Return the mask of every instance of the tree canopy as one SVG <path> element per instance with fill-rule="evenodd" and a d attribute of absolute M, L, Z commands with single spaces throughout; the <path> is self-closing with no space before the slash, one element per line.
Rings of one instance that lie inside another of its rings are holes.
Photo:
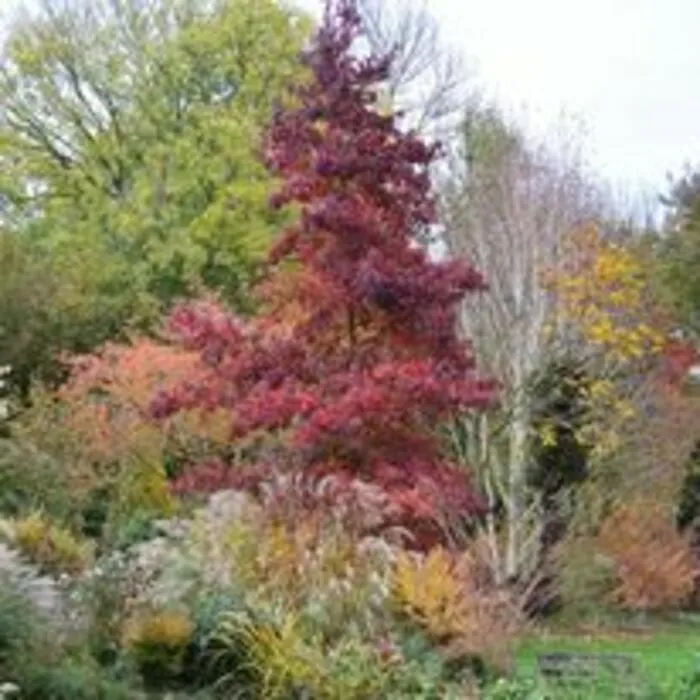
<path fill-rule="evenodd" d="M 145 3 L 134 0 L 46 0 L 38 11 L 25 11 L 10 25 L 0 56 L 0 196 L 3 226 L 36 258 L 47 261 L 47 276 L 60 282 L 52 301 L 54 323 L 62 322 L 62 333 L 56 327 L 50 333 L 59 347 L 84 350 L 109 337 L 128 324 L 148 328 L 175 299 L 211 289 L 240 310 L 247 305 L 246 291 L 261 255 L 283 217 L 266 208 L 271 179 L 258 160 L 260 129 L 304 74 L 297 58 L 311 25 L 309 19 L 270 0 L 159 0 Z"/>
<path fill-rule="evenodd" d="M 685 330 L 697 333 L 700 329 L 700 278 L 697 273 L 700 262 L 700 171 L 688 169 L 686 173 L 673 183 L 670 194 L 662 199 L 667 208 L 667 216 L 663 233 L 655 242 L 660 274 L 660 287 Z"/>
<path fill-rule="evenodd" d="M 446 511 L 453 516 L 473 515 L 479 507 L 464 472 L 444 458 L 434 426 L 456 411 L 487 407 L 493 399 L 493 384 L 477 375 L 471 353 L 456 334 L 459 301 L 484 286 L 482 277 L 473 267 L 460 261 L 434 262 L 411 238 L 417 226 L 433 223 L 437 215 L 428 170 L 438 150 L 397 127 L 394 115 L 380 115 L 376 108 L 376 87 L 386 76 L 390 62 L 382 56 L 358 60 L 351 51 L 360 33 L 360 18 L 348 0 L 328 5 L 325 21 L 304 59 L 314 77 L 299 93 L 300 106 L 280 112 L 272 122 L 265 141 L 266 165 L 283 181 L 271 204 L 298 207 L 302 215 L 282 232 L 270 250 L 271 276 L 256 291 L 264 303 L 264 311 L 249 325 L 211 306 L 183 307 L 172 316 L 171 327 L 187 348 L 199 351 L 212 373 L 161 395 L 153 409 L 159 417 L 190 408 L 228 410 L 233 440 L 258 440 L 261 434 L 270 436 L 249 465 L 201 465 L 181 479 L 184 490 L 214 490 L 228 484 L 250 484 L 253 489 L 283 474 L 301 478 L 310 485 L 312 501 L 320 481 L 335 483 L 342 499 L 362 495 L 369 485 L 379 488 L 379 499 L 387 504 L 379 525 L 400 524 L 428 538 L 439 536 L 438 517 Z"/>

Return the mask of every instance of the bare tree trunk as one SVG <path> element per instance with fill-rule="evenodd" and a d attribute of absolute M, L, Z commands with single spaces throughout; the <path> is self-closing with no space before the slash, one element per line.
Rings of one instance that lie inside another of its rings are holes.
<path fill-rule="evenodd" d="M 555 338 L 548 337 L 545 331 L 556 310 L 550 294 L 542 286 L 540 276 L 544 269 L 557 264 L 561 241 L 575 223 L 595 209 L 590 190 L 569 152 L 552 153 L 550 147 L 531 145 L 493 109 L 470 114 L 464 129 L 463 171 L 454 172 L 444 197 L 446 244 L 451 254 L 465 257 L 485 274 L 490 290 L 463 308 L 461 322 L 465 335 L 471 339 L 479 362 L 503 384 L 501 412 L 486 416 L 469 434 L 480 449 L 471 451 L 489 507 L 484 534 L 488 541 L 494 576 L 499 583 L 536 575 L 543 525 L 541 504 L 528 488 L 532 423 L 529 390 L 532 380 L 556 354 Z"/>
<path fill-rule="evenodd" d="M 515 579 L 520 571 L 520 562 L 522 554 L 522 543 L 526 504 L 525 499 L 527 473 L 527 448 L 528 426 L 524 412 L 518 410 L 518 415 L 514 417 L 510 428 L 508 478 L 507 513 L 507 523 L 506 527 L 507 541 L 505 568 L 505 576 L 507 580 Z"/>

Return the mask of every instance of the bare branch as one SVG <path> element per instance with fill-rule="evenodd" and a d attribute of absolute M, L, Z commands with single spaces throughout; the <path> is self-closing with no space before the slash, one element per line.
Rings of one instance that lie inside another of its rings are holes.
<path fill-rule="evenodd" d="M 487 277 L 488 291 L 464 305 L 461 318 L 464 333 L 471 341 L 481 365 L 504 384 L 502 415 L 489 415 L 487 420 L 502 422 L 497 439 L 490 438 L 487 451 L 479 467 L 488 474 L 483 478 L 496 485 L 504 510 L 504 538 L 491 545 L 502 553 L 498 570 L 508 579 L 533 574 L 539 561 L 541 525 L 539 502 L 528 489 L 530 462 L 529 444 L 532 419 L 529 388 L 540 371 L 553 359 L 558 349 L 545 331 L 553 315 L 553 299 L 542 283 L 541 272 L 556 265 L 565 238 L 575 224 L 590 217 L 597 218 L 599 202 L 595 189 L 588 184 L 579 165 L 575 140 L 565 141 L 555 150 L 548 134 L 548 143 L 533 141 L 512 125 L 495 109 L 476 107 L 466 113 L 460 163 L 455 162 L 443 193 L 442 205 L 445 241 L 450 254 L 470 260 Z"/>
<path fill-rule="evenodd" d="M 407 123 L 413 128 L 439 136 L 455 126 L 455 119 L 461 112 L 464 101 L 466 74 L 460 56 L 442 43 L 438 24 L 423 2 L 412 0 L 399 0 L 391 4 L 384 0 L 358 0 L 358 6 L 365 25 L 366 37 L 373 52 L 382 53 L 393 51 L 394 61 L 386 88 L 387 96 L 398 109 L 404 112 Z"/>

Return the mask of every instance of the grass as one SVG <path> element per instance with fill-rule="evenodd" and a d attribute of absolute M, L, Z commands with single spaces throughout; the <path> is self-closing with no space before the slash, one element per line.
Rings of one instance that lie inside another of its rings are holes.
<path fill-rule="evenodd" d="M 536 658 L 538 654 L 556 651 L 627 654 L 636 658 L 645 680 L 655 687 L 668 688 L 690 674 L 697 666 L 700 659 L 700 618 L 683 620 L 655 620 L 639 629 L 607 627 L 593 630 L 575 630 L 555 626 L 551 628 L 534 632 L 523 641 L 518 650 L 517 657 L 518 671 L 528 676 L 536 674 Z"/>

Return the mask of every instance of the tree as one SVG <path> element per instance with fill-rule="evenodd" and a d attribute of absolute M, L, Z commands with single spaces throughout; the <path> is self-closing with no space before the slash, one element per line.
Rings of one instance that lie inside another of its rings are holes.
<path fill-rule="evenodd" d="M 591 380 L 586 390 L 586 399 L 588 418 L 579 433 L 579 439 L 590 447 L 592 457 L 602 460 L 614 451 L 627 422 L 636 412 L 635 398 L 646 383 L 637 380 L 650 370 L 664 343 L 663 318 L 651 293 L 650 271 L 633 248 L 606 239 L 599 227 L 591 224 L 575 228 L 566 239 L 563 260 L 555 270 L 547 271 L 547 287 L 556 297 L 556 316 L 557 332 L 566 344 L 575 349 L 580 361 L 586 365 Z"/>
<path fill-rule="evenodd" d="M 26 395 L 29 389 L 28 379 L 36 364 L 50 365 L 50 348 L 55 320 L 52 316 L 52 302 L 57 290 L 57 281 L 51 272 L 47 261 L 38 259 L 21 239 L 0 228 L 0 362 L 13 370 L 7 388 L 9 394 L 18 387 L 21 394 Z"/>
<path fill-rule="evenodd" d="M 147 329 L 174 300 L 206 290 L 215 290 L 239 309 L 246 308 L 248 287 L 271 236 L 283 219 L 265 206 L 271 181 L 255 154 L 261 136 L 260 127 L 286 98 L 289 86 L 304 77 L 295 58 L 310 28 L 304 16 L 281 8 L 272 0 L 161 0 L 145 3 L 134 0 L 44 0 L 38 11 L 28 11 L 10 26 L 0 54 L 0 189 L 5 227 L 24 240 L 60 283 L 52 302 L 53 317 L 62 321 L 55 345 L 83 352 L 118 333 L 128 322 Z"/>
<path fill-rule="evenodd" d="M 219 465 L 218 481 L 210 464 L 203 473 L 209 489 L 246 482 L 252 489 L 278 473 L 299 475 L 313 485 L 328 480 L 346 494 L 367 484 L 380 488 L 385 502 L 380 525 L 399 523 L 428 538 L 439 536 L 436 520 L 444 509 L 463 516 L 476 513 L 478 502 L 465 473 L 444 458 L 433 426 L 451 412 L 485 407 L 492 401 L 492 384 L 477 377 L 473 359 L 455 333 L 459 300 L 484 285 L 481 276 L 472 268 L 455 261 L 435 262 L 411 240 L 415 227 L 433 222 L 436 214 L 427 169 L 438 152 L 411 133 L 400 132 L 392 115 L 380 115 L 374 107 L 376 85 L 386 77 L 391 59 L 372 57 L 360 60 L 351 53 L 362 27 L 352 0 L 327 3 L 325 19 L 304 59 L 314 78 L 297 95 L 302 106 L 279 113 L 268 131 L 265 148 L 267 166 L 282 180 L 282 188 L 272 198 L 273 207 L 296 206 L 300 217 L 283 231 L 270 252 L 270 277 L 256 291 L 265 311 L 248 325 L 209 305 L 184 307 L 171 316 L 170 327 L 190 349 L 199 350 L 211 368 L 211 376 L 160 396 L 153 407 L 157 415 L 166 416 L 187 408 L 230 410 L 233 439 L 251 441 L 261 437 L 262 447 L 253 453 L 252 465 Z M 202 488 L 195 469 L 188 481 L 189 488 Z"/>
<path fill-rule="evenodd" d="M 473 261 L 489 279 L 489 291 L 466 300 L 460 320 L 486 370 L 504 383 L 500 410 L 451 425 L 452 444 L 468 463 L 476 465 L 490 505 L 486 526 L 496 578 L 526 581 L 540 574 L 544 544 L 561 528 L 564 512 L 571 512 L 565 494 L 595 473 L 605 473 L 605 465 L 617 448 L 647 386 L 643 375 L 660 346 L 646 263 L 609 215 L 610 207 L 600 187 L 587 177 L 573 140 L 564 132 L 564 140 L 537 141 L 505 119 L 496 109 L 475 105 L 467 112 L 463 132 L 462 163 L 442 195 L 447 247 L 453 255 Z M 553 456 L 566 457 L 566 481 L 542 472 L 543 458 L 550 463 Z"/>
<path fill-rule="evenodd" d="M 358 7 L 365 29 L 365 38 L 374 54 L 393 52 L 393 61 L 384 85 L 383 99 L 404 113 L 404 119 L 414 128 L 443 136 L 445 131 L 453 129 L 455 120 L 463 108 L 465 80 L 464 70 L 459 56 L 443 44 L 438 23 L 424 4 L 406 0 L 392 4 L 379 0 L 359 0 Z"/>
<path fill-rule="evenodd" d="M 544 518 L 542 526 L 541 541 L 543 552 L 553 548 L 566 533 L 571 519 L 571 510 L 576 492 L 589 476 L 590 446 L 580 439 L 580 434 L 588 419 L 586 397 L 590 382 L 585 366 L 574 358 L 553 358 L 539 373 L 540 377 L 529 392 L 532 409 L 532 433 L 530 443 L 530 466 L 527 477 L 528 491 L 537 495 Z"/>
<path fill-rule="evenodd" d="M 542 274 L 559 263 L 566 234 L 578 222 L 596 214 L 601 208 L 598 191 L 584 178 L 573 140 L 564 141 L 556 149 L 552 139 L 536 143 L 494 109 L 475 104 L 467 111 L 462 129 L 460 160 L 443 192 L 444 237 L 450 255 L 472 261 L 488 276 L 489 291 L 466 299 L 459 319 L 464 334 L 473 339 L 476 355 L 487 371 L 504 385 L 499 411 L 461 420 L 451 427 L 454 445 L 467 462 L 476 466 L 489 503 L 487 529 L 496 580 L 527 578 L 538 572 L 543 521 L 540 501 L 528 486 L 528 473 L 532 468 L 532 426 L 541 411 L 533 402 L 532 391 L 557 359 L 556 336 L 548 333 L 556 302 L 543 283 Z"/>
<path fill-rule="evenodd" d="M 107 343 L 91 354 L 64 358 L 68 376 L 56 390 L 45 386 L 34 386 L 31 404 L 13 421 L 10 438 L 1 443 L 0 475 L 6 501 L 39 507 L 52 512 L 69 500 L 68 514 L 81 526 L 84 517 L 94 535 L 102 531 L 105 524 L 108 532 L 137 517 L 171 512 L 175 504 L 169 488 L 168 476 L 201 457 L 213 453 L 227 454 L 231 449 L 227 441 L 228 423 L 223 416 L 201 416 L 182 411 L 171 421 L 157 422 L 150 417 L 149 408 L 153 395 L 160 389 L 176 386 L 186 378 L 193 381 L 204 370 L 199 355 L 147 338 L 135 337 L 125 344 Z M 62 494 L 47 494 L 42 481 L 60 479 Z M 37 480 L 42 485 L 30 489 L 32 480 Z M 59 516 L 66 517 L 66 512 L 53 512 Z"/>
<path fill-rule="evenodd" d="M 666 441 L 681 414 L 667 398 L 666 387 L 658 376 L 665 359 L 667 320 L 663 307 L 659 305 L 652 282 L 652 270 L 634 241 L 621 242 L 615 237 L 609 238 L 596 224 L 587 224 L 571 230 L 564 243 L 564 258 L 558 269 L 548 271 L 545 284 L 556 300 L 555 326 L 563 348 L 585 370 L 585 385 L 578 384 L 582 414 L 574 435 L 576 440 L 586 451 L 586 480 L 577 490 L 575 507 L 572 511 L 572 526 L 579 532 L 594 532 L 609 513 L 647 483 L 654 483 L 658 499 L 670 504 L 677 499 L 679 481 L 678 448 L 683 449 L 684 438 Z"/>
<path fill-rule="evenodd" d="M 700 328 L 700 291 L 698 272 L 700 268 L 700 171 L 689 169 L 672 186 L 669 196 L 661 199 L 668 211 L 662 234 L 655 242 L 661 288 L 666 294 L 670 305 L 677 315 L 680 325 L 687 331 L 697 333 Z"/>

